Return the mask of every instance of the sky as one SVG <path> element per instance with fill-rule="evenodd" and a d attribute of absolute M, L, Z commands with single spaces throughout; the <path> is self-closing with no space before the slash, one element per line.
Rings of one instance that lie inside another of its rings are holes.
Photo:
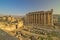
<path fill-rule="evenodd" d="M 1 14 L 8 15 L 24 15 L 30 12 L 35 11 L 41 11 L 44 10 L 42 11 L 48 10 L 46 11 L 53 9 L 53 14 L 60 14 L 60 0 L 0 0 L 0 16 Z"/>

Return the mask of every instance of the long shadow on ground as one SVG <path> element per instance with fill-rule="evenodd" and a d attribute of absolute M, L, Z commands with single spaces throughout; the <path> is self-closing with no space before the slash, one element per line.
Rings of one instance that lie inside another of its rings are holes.
<path fill-rule="evenodd" d="M 10 35 L 4 31 L 0 29 L 0 40 L 19 40 L 15 37 Z"/>

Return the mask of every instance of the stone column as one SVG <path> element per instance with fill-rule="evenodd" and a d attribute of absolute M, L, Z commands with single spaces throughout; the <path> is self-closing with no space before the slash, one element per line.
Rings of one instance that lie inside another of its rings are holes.
<path fill-rule="evenodd" d="M 27 18 L 26 21 L 27 19 L 27 24 L 29 24 L 29 19 L 28 18 L 29 16 L 27 14 Z"/>
<path fill-rule="evenodd" d="M 36 22 L 35 23 L 36 18 L 35 20 L 36 17 L 34 13 L 34 25 Z"/>
<path fill-rule="evenodd" d="M 32 16 L 30 13 L 29 20 L 30 25 L 32 21 L 31 22 Z"/>
<path fill-rule="evenodd" d="M 40 12 L 39 14 L 39 25 L 40 23 Z"/>
<path fill-rule="evenodd" d="M 53 23 L 53 14 L 51 12 L 51 25 L 55 25 Z"/>
<path fill-rule="evenodd" d="M 33 24 L 33 17 L 34 17 L 32 13 L 31 18 L 31 24 Z"/>
<path fill-rule="evenodd" d="M 44 11 L 43 13 L 43 26 L 44 24 Z"/>
<path fill-rule="evenodd" d="M 33 25 L 35 20 L 34 19 L 34 15 L 36 14 L 33 14 Z"/>
<path fill-rule="evenodd" d="M 45 25 L 47 25 L 48 20 L 48 16 L 46 11 L 45 16 Z"/>
<path fill-rule="evenodd" d="M 38 20 L 37 19 L 37 12 L 36 15 L 36 25 Z"/>
<path fill-rule="evenodd" d="M 41 13 L 40 15 L 40 25 L 41 23 Z"/>
<path fill-rule="evenodd" d="M 33 19 L 34 22 L 32 23 L 35 23 L 35 13 L 33 17 L 34 21 Z"/>
<path fill-rule="evenodd" d="M 36 24 L 37 22 L 37 15 L 35 13 L 36 19 L 35 17 L 36 20 Z"/>
<path fill-rule="evenodd" d="M 49 12 L 48 15 L 48 25 L 51 25 L 51 21 L 50 23 L 51 20 L 49 19 L 51 18 Z"/>
<path fill-rule="evenodd" d="M 38 25 L 40 22 L 39 21 L 40 17 L 39 16 L 39 12 L 38 15 Z"/>
<path fill-rule="evenodd" d="M 44 25 L 44 13 L 42 13 L 42 25 Z"/>
<path fill-rule="evenodd" d="M 40 25 L 41 23 L 41 12 L 40 14 Z"/>
<path fill-rule="evenodd" d="M 27 18 L 28 21 L 28 25 L 29 23 L 29 16 L 28 14 L 28 20 Z"/>
<path fill-rule="evenodd" d="M 41 23 L 43 26 L 43 14 L 41 12 Z"/>
<path fill-rule="evenodd" d="M 44 25 L 46 25 L 46 13 L 44 11 Z"/>

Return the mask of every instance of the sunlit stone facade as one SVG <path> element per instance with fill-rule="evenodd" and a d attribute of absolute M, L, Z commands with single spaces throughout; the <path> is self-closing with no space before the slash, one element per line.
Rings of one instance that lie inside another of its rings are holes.
<path fill-rule="evenodd" d="M 24 23 L 27 24 L 33 24 L 46 25 L 53 25 L 52 16 L 53 9 L 50 10 L 52 11 L 43 11 L 31 12 L 27 14 L 26 14 Z"/>

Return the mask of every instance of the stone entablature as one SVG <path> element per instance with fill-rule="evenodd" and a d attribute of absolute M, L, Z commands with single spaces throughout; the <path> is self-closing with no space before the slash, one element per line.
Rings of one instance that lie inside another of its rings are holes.
<path fill-rule="evenodd" d="M 53 25 L 52 16 L 52 14 L 53 10 L 51 8 L 51 11 L 41 11 L 35 12 L 31 12 L 27 14 L 26 13 L 25 20 L 25 22 L 24 20 L 25 24 L 34 24 L 47 25 Z"/>

